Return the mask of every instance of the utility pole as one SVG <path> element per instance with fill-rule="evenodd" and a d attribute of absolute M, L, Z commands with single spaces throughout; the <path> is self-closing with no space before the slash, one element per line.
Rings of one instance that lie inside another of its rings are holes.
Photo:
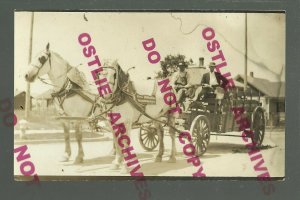
<path fill-rule="evenodd" d="M 30 111 L 31 103 L 30 86 L 30 84 L 27 80 L 26 85 L 27 86 L 26 89 L 25 108 L 25 119 L 28 120 Z M 31 15 L 30 32 L 29 49 L 28 65 L 31 61 L 32 55 L 32 46 L 33 30 L 34 16 L 34 12 L 32 12 Z"/>
<path fill-rule="evenodd" d="M 247 13 L 245 13 L 245 56 L 244 60 L 245 64 L 244 73 L 244 92 L 246 92 L 247 86 Z"/>

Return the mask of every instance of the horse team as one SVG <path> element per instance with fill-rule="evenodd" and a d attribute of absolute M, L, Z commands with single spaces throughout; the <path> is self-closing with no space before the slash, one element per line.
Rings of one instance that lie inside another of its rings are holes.
<path fill-rule="evenodd" d="M 157 82 L 153 87 L 153 92 L 156 98 L 156 104 L 147 105 L 142 109 L 146 115 L 141 115 L 141 110 L 133 102 L 130 95 L 126 94 L 126 89 L 130 80 L 128 74 L 124 72 L 117 62 L 104 63 L 101 68 L 95 68 L 92 72 L 95 78 L 95 83 L 100 80 L 104 80 L 97 91 L 110 91 L 106 88 L 111 88 L 111 94 L 102 96 L 96 95 L 85 89 L 79 87 L 68 78 L 68 73 L 73 67 L 58 54 L 50 50 L 50 45 L 48 44 L 45 50 L 40 52 L 37 56 L 31 63 L 31 69 L 26 73 L 25 78 L 28 82 L 32 82 L 44 75 L 48 75 L 53 87 L 53 94 L 56 94 L 54 102 L 57 108 L 63 110 L 63 115 L 71 118 L 82 117 L 90 118 L 100 116 L 107 116 L 107 113 L 119 113 L 122 117 L 119 122 L 123 124 L 128 134 L 130 133 L 133 123 L 144 123 L 149 122 L 153 119 L 167 119 L 169 125 L 175 127 L 175 114 L 168 111 L 179 111 L 177 104 L 165 104 L 166 97 L 158 88 Z M 82 163 L 84 155 L 82 143 L 82 137 L 81 124 L 84 121 L 76 121 L 75 126 L 75 134 L 78 145 L 78 152 L 74 163 Z M 159 121 L 152 121 L 155 128 L 159 137 L 159 150 L 154 162 L 161 162 L 164 151 L 163 130 L 163 126 Z M 70 138 L 70 129 L 68 121 L 61 121 L 64 128 L 65 142 L 65 151 L 61 161 L 68 161 L 71 155 Z M 116 153 L 115 158 L 112 164 L 114 169 L 122 168 L 123 170 L 128 172 L 127 168 L 124 164 L 124 157 L 121 149 L 114 138 Z M 168 162 L 176 162 L 175 130 L 171 128 L 169 130 L 172 142 L 172 150 Z M 83 53 L 91 56 L 96 54 L 96 50 L 92 50 L 92 46 L 84 46 Z M 94 59 L 94 62 L 90 60 L 90 66 L 95 65 L 98 59 Z M 105 101 L 105 107 L 111 108 L 107 110 L 102 106 Z M 85 40 L 83 44 L 87 44 L 88 40 Z M 100 73 L 96 73 L 97 69 Z M 104 81 L 106 86 L 103 86 Z"/>

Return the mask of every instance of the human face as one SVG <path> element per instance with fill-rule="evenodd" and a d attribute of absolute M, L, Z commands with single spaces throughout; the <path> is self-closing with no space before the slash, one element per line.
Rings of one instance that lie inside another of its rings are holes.
<path fill-rule="evenodd" d="M 180 72 L 184 72 L 185 71 L 185 67 L 184 66 L 180 66 L 179 68 Z"/>
<path fill-rule="evenodd" d="M 210 69 L 211 74 L 214 70 L 215 68 L 215 66 L 211 66 L 209 67 Z"/>

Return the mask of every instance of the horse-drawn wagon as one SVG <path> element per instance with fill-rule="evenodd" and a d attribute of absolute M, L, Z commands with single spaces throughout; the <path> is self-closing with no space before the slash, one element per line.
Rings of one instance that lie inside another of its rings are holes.
<path fill-rule="evenodd" d="M 242 87 L 237 86 L 234 91 L 228 92 L 222 99 L 218 99 L 215 89 L 205 95 L 201 98 L 195 101 L 188 100 L 186 99 L 182 104 L 183 111 L 179 118 L 175 120 L 178 128 L 184 130 L 189 130 L 192 137 L 192 142 L 196 149 L 197 155 L 199 156 L 205 153 L 209 144 L 211 135 L 226 136 L 242 137 L 241 135 L 227 134 L 229 132 L 240 131 L 238 120 L 232 109 L 237 108 L 244 110 L 244 111 L 240 117 L 245 119 L 249 122 L 250 128 L 253 132 L 253 136 L 246 136 L 251 138 L 254 145 L 260 146 L 263 141 L 265 130 L 265 121 L 264 110 L 261 105 L 259 96 L 253 96 L 251 91 L 244 92 Z M 155 128 L 149 124 L 141 125 L 139 140 L 143 148 L 148 151 L 151 151 L 156 148 L 159 143 Z M 205 70 L 202 68 L 187 68 L 191 76 L 191 85 L 198 85 Z"/>
<path fill-rule="evenodd" d="M 215 134 L 220 135 L 228 135 L 222 133 L 238 130 L 231 108 L 239 106 L 247 111 L 243 114 L 251 123 L 251 128 L 254 132 L 252 139 L 258 146 L 262 143 L 265 129 L 264 112 L 258 100 L 252 99 L 252 95 L 240 95 L 235 92 L 233 96 L 228 95 L 222 99 L 217 99 L 215 93 L 208 94 L 200 100 L 188 103 L 178 119 L 168 113 L 170 107 L 164 103 L 164 95 L 161 90 L 155 89 L 157 80 L 155 82 L 152 95 L 139 95 L 130 87 L 131 83 L 129 75 L 123 71 L 116 61 L 110 65 L 104 65 L 102 70 L 106 72 L 99 75 L 107 79 L 109 84 L 112 89 L 112 93 L 100 101 L 99 96 L 90 93 L 80 86 L 76 79 L 72 80 L 69 74 L 74 68 L 67 63 L 63 58 L 56 53 L 49 50 L 49 45 L 47 45 L 46 50 L 41 52 L 33 63 L 31 68 L 25 77 L 27 81 L 32 82 L 37 78 L 46 74 L 54 74 L 57 76 L 48 76 L 53 86 L 58 91 L 54 93 L 58 109 L 67 114 L 67 117 L 60 117 L 64 121 L 75 120 L 75 130 L 78 147 L 78 152 L 76 158 L 75 163 L 83 162 L 82 134 L 80 128 L 80 124 L 88 119 L 94 123 L 90 124 L 96 129 L 103 129 L 110 126 L 99 127 L 97 126 L 99 119 L 105 122 L 104 115 L 108 112 L 119 112 L 126 125 L 126 129 L 129 133 L 135 122 L 138 122 L 140 130 L 139 139 L 143 148 L 149 151 L 155 149 L 158 145 L 159 149 L 155 161 L 159 163 L 162 159 L 164 146 L 163 141 L 163 126 L 168 127 L 172 142 L 171 141 L 172 148 L 169 162 L 176 162 L 175 133 L 185 129 L 190 130 L 192 137 L 192 141 L 197 150 L 195 154 L 200 155 L 206 152 L 211 135 Z M 71 153 L 69 130 L 67 124 L 63 123 L 65 135 L 65 150 L 64 161 L 69 160 Z M 204 68 L 188 68 L 192 75 L 191 84 L 198 84 L 205 70 Z M 155 116 L 168 118 L 167 122 L 156 119 Z M 120 162 L 116 155 L 117 166 Z"/>

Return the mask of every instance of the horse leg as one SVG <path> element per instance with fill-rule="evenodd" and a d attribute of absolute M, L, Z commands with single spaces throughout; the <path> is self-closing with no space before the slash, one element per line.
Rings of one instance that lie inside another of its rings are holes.
<path fill-rule="evenodd" d="M 129 167 L 128 167 L 126 162 L 124 160 L 124 156 L 122 153 L 122 159 L 123 163 L 121 165 L 121 174 L 128 174 L 130 172 Z M 130 135 L 132 123 L 131 121 L 124 123 L 126 128 L 126 133 L 129 138 L 130 138 Z M 128 148 L 129 147 L 126 143 L 123 148 L 124 149 Z M 131 141 L 130 146 L 134 146 L 133 145 Z M 128 161 L 132 161 L 133 159 L 131 160 L 126 160 Z M 124 155 L 127 156 L 127 154 Z"/>
<path fill-rule="evenodd" d="M 155 159 L 155 162 L 160 162 L 162 161 L 162 157 L 164 152 L 164 140 L 163 142 L 164 133 L 163 133 L 164 131 L 162 126 L 160 126 L 162 125 L 156 122 L 154 122 L 155 130 L 156 128 L 158 136 L 159 144 L 159 150 L 157 155 Z"/>
<path fill-rule="evenodd" d="M 176 142 L 175 144 L 176 133 L 174 129 L 170 128 L 169 127 L 169 132 L 171 139 L 172 143 L 172 147 L 171 154 L 169 158 L 168 162 L 172 163 L 176 163 Z M 175 119 L 172 115 L 172 117 L 170 117 L 169 122 L 174 128 L 175 124 Z"/>
<path fill-rule="evenodd" d="M 118 142 L 114 140 L 112 150 L 111 148 L 110 155 L 115 156 L 116 154 L 116 150 L 117 152 L 116 148 L 118 148 L 115 146 L 119 144 L 116 143 Z M 114 131 L 111 126 L 112 125 L 108 124 L 107 127 L 109 127 L 110 130 L 113 134 L 114 132 Z M 115 136 L 112 137 L 115 138 Z"/>
<path fill-rule="evenodd" d="M 116 156 L 116 149 L 115 142 L 113 142 L 113 146 L 109 154 L 110 155 L 114 156 L 115 154 Z"/>
<path fill-rule="evenodd" d="M 76 123 L 75 126 L 75 132 L 76 138 L 78 145 L 78 153 L 74 162 L 74 164 L 76 164 L 83 163 L 83 159 L 84 155 L 82 143 L 82 134 L 80 126 L 81 125 L 80 123 Z"/>
<path fill-rule="evenodd" d="M 115 170 L 118 169 L 119 169 L 121 163 L 123 159 L 122 156 L 122 154 L 120 146 L 118 144 L 117 139 L 115 135 L 113 135 L 113 145 L 115 149 L 116 153 L 115 154 L 115 158 L 112 162 L 112 166 L 111 168 Z"/>
<path fill-rule="evenodd" d="M 65 162 L 69 161 L 69 159 L 71 155 L 70 137 L 70 130 L 69 132 L 70 128 L 68 123 L 62 122 L 62 125 L 64 130 L 64 134 L 65 148 L 65 152 L 61 159 L 60 160 L 61 162 Z"/>
<path fill-rule="evenodd" d="M 125 174 L 129 173 L 129 169 L 124 161 L 124 156 L 122 152 L 122 149 L 124 149 L 128 148 L 128 145 L 123 143 L 124 146 L 122 148 L 119 144 L 118 138 L 114 135 L 114 143 L 116 151 L 115 161 L 114 159 L 113 164 L 113 169 L 119 169 L 120 166 L 121 168 L 121 174 Z M 125 133 L 130 139 L 130 135 L 131 127 L 132 123 L 130 122 L 124 122 L 124 125 L 126 129 L 126 133 Z M 126 154 L 125 155 L 126 157 Z"/>
<path fill-rule="evenodd" d="M 118 143 L 118 139 L 114 133 L 113 129 L 111 129 L 113 134 L 113 150 L 115 150 L 115 158 L 112 162 L 112 166 L 111 168 L 115 170 L 119 169 L 121 164 L 123 160 L 122 151 L 121 153 L 121 148 Z"/>

